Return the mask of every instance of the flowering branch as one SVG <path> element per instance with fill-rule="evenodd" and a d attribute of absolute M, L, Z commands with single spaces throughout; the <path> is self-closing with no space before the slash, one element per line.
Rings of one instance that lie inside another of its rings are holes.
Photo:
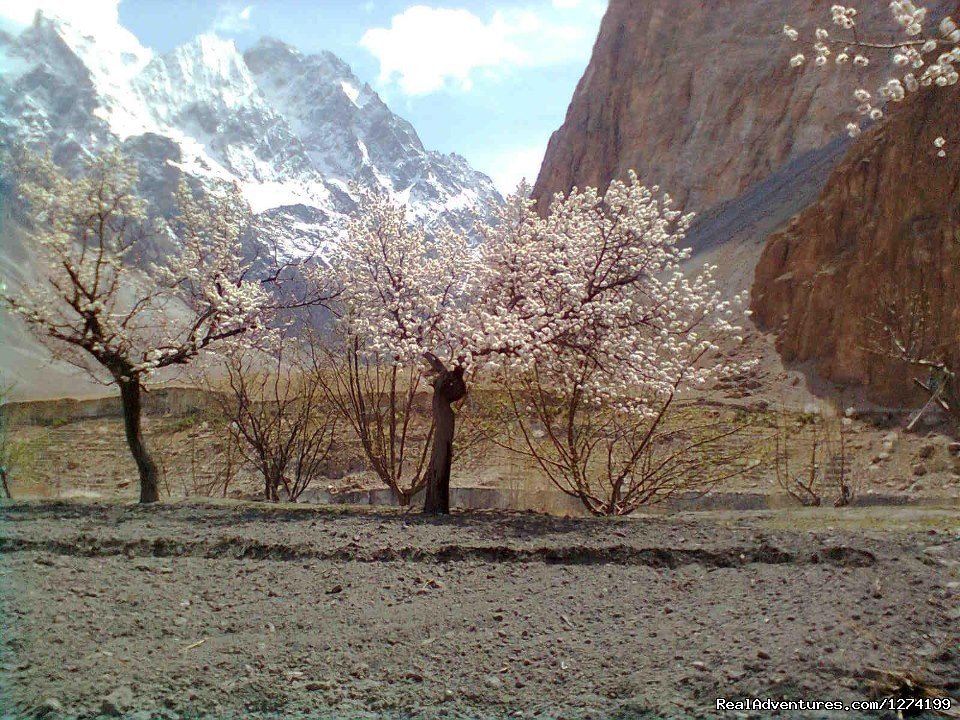
<path fill-rule="evenodd" d="M 878 88 L 877 93 L 881 101 L 902 102 L 908 94 L 917 92 L 923 87 L 946 87 L 956 84 L 960 78 L 957 69 L 960 64 L 960 29 L 951 17 L 945 17 L 933 33 L 923 26 L 928 18 L 928 9 L 907 0 L 895 0 L 889 4 L 893 22 L 907 36 L 899 40 L 889 41 L 860 35 L 856 8 L 839 5 L 831 6 L 832 23 L 839 28 L 840 38 L 831 36 L 831 31 L 817 27 L 812 48 L 815 54 L 814 65 L 823 68 L 832 60 L 839 67 L 849 63 L 858 68 L 866 68 L 871 62 L 871 57 L 887 55 L 895 68 L 906 70 L 901 77 L 899 70 Z M 869 91 L 859 87 L 854 93 L 858 115 L 877 121 L 885 114 Z M 799 42 L 801 33 L 790 25 L 783 25 L 783 33 L 790 41 Z M 849 122 L 846 129 L 851 137 L 857 137 L 862 131 L 861 122 Z M 793 54 L 790 60 L 791 67 L 801 67 L 806 61 L 805 53 Z M 934 142 L 939 157 L 946 157 L 944 138 L 938 136 Z M 843 48 L 834 54 L 830 47 Z"/>

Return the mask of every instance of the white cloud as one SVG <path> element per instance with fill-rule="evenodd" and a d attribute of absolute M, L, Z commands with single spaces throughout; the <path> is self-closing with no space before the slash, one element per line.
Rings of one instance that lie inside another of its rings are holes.
<path fill-rule="evenodd" d="M 424 95 L 449 87 L 466 91 L 472 87 L 475 74 L 480 71 L 486 76 L 496 76 L 513 68 L 546 66 L 589 57 L 603 5 L 599 0 L 553 0 L 553 5 L 534 9 L 513 7 L 496 11 L 487 22 L 467 9 L 436 8 L 423 5 L 412 6 L 393 17 L 389 28 L 372 28 L 361 37 L 360 44 L 375 56 L 380 64 L 380 84 L 396 81 L 403 92 L 409 95 Z"/>
<path fill-rule="evenodd" d="M 65 20 L 75 27 L 85 32 L 92 32 L 101 27 L 110 27 L 118 24 L 118 10 L 119 0 L 0 0 L 0 22 L 7 27 L 18 30 L 31 24 L 37 11 L 40 10 L 45 14 Z"/>
<path fill-rule="evenodd" d="M 240 33 L 251 29 L 251 16 L 254 9 L 252 5 L 241 7 L 231 4 L 223 4 L 218 7 L 217 14 L 211 28 L 214 32 L 231 33 Z"/>
<path fill-rule="evenodd" d="M 517 147 L 503 150 L 489 159 L 478 159 L 476 166 L 490 176 L 498 190 L 505 196 L 513 192 L 517 187 L 521 180 L 525 179 L 531 186 L 536 181 L 545 152 L 545 145 L 538 144 L 524 147 Z"/>

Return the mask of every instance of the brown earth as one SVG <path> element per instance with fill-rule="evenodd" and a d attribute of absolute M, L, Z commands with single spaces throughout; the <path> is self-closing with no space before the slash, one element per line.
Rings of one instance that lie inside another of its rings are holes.
<path fill-rule="evenodd" d="M 410 514 L 174 503 L 145 508 L 130 505 L 47 502 L 0 505 L 1 717 L 254 718 L 617 718 L 770 717 L 770 713 L 716 713 L 715 697 L 864 700 L 897 685 L 885 672 L 915 674 L 925 685 L 960 700 L 960 647 L 956 638 L 960 556 L 960 519 L 955 512 L 911 509 L 853 510 L 606 521 L 479 513 L 436 519 Z M 894 717 L 890 713 L 787 713 L 786 717 Z"/>
<path fill-rule="evenodd" d="M 818 200 L 770 237 L 757 266 L 751 305 L 760 326 L 776 332 L 778 349 L 786 362 L 810 362 L 816 372 L 831 381 L 866 385 L 884 402 L 917 402 L 918 396 L 910 378 L 919 371 L 875 352 L 883 334 L 873 319 L 882 319 L 882 304 L 922 293 L 930 298 L 933 316 L 925 341 L 928 348 L 944 346 L 955 367 L 960 365 L 960 201 L 960 154 L 954 152 L 937 158 L 933 138 L 944 135 L 948 147 L 960 147 L 960 123 L 950 121 L 960 107 L 960 86 L 921 93 L 894 109 L 885 122 L 864 135 L 832 173 Z"/>

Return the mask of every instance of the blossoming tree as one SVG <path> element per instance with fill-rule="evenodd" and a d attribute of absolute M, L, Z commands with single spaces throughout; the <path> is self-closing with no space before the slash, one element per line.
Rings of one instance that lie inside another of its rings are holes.
<path fill-rule="evenodd" d="M 434 423 L 432 453 L 425 475 L 427 491 L 425 510 L 444 513 L 449 507 L 448 491 L 455 418 L 452 406 L 466 395 L 464 375 L 472 357 L 469 341 L 473 328 L 466 313 L 465 299 L 471 295 L 479 266 L 464 237 L 444 228 L 430 241 L 422 229 L 408 225 L 405 209 L 382 195 L 361 191 L 359 205 L 332 260 L 340 289 L 342 335 L 358 339 L 355 346 L 358 363 L 362 354 L 369 361 L 395 367 L 416 365 L 426 360 L 436 374 L 432 381 Z"/>
<path fill-rule="evenodd" d="M 830 9 L 831 19 L 834 29 L 816 28 L 813 42 L 809 43 L 817 67 L 841 66 L 866 67 L 872 62 L 891 62 L 893 75 L 878 88 L 876 97 L 865 88 L 859 87 L 853 91 L 859 115 L 875 121 L 883 117 L 884 111 L 881 106 L 885 101 L 901 102 L 910 94 L 928 87 L 946 87 L 956 84 L 960 78 L 960 27 L 950 15 L 942 18 L 935 29 L 928 27 L 931 13 L 927 7 L 916 5 L 909 0 L 895 0 L 889 3 L 893 28 L 864 28 L 858 22 L 858 13 L 855 7 L 833 4 Z M 800 31 L 789 25 L 784 25 L 783 32 L 790 41 L 802 42 Z M 793 67 L 803 66 L 808 60 L 806 53 L 798 52 L 789 59 Z M 847 123 L 847 131 L 853 137 L 859 136 L 862 128 L 860 120 Z M 939 156 L 946 157 L 945 139 L 938 135 L 933 142 Z M 902 36 L 897 38 L 895 32 L 903 32 Z M 882 30 L 895 30 L 892 35 Z"/>
<path fill-rule="evenodd" d="M 139 470 L 141 503 L 158 501 L 158 467 L 144 444 L 141 428 L 142 396 L 146 379 L 159 369 L 189 363 L 200 354 L 229 339 L 249 341 L 265 327 L 267 296 L 260 283 L 246 279 L 248 268 L 241 257 L 240 236 L 249 212 L 236 190 L 225 190 L 207 199 L 197 199 L 183 183 L 177 193 L 179 217 L 160 228 L 147 221 L 144 203 L 133 194 L 137 171 L 116 152 L 91 159 L 80 178 L 67 178 L 49 158 L 24 155 L 16 168 L 20 191 L 33 219 L 28 231 L 43 270 L 41 282 L 0 289 L 0 299 L 58 354 L 96 375 L 119 385 L 127 443 Z M 175 250 L 148 273 L 137 272 L 133 259 L 141 243 L 154 232 L 168 232 Z"/>
<path fill-rule="evenodd" d="M 466 395 L 468 379 L 480 369 L 505 368 L 522 373 L 537 369 L 563 378 L 578 366 L 590 368 L 576 387 L 588 403 L 611 404 L 641 415 L 651 409 L 644 399 L 675 393 L 679 388 L 703 384 L 718 371 L 718 365 L 700 362 L 716 345 L 717 334 L 736 332 L 727 315 L 733 311 L 720 296 L 708 271 L 689 279 L 679 268 L 687 254 L 677 246 L 691 218 L 671 209 L 669 198 L 641 185 L 632 172 L 627 182 L 614 181 L 604 195 L 591 188 L 556 197 L 545 218 L 538 215 L 524 185 L 510 198 L 493 225 L 481 227 L 483 242 L 473 250 L 464 238 L 446 230 L 431 240 L 407 223 L 404 209 L 379 196 L 366 195 L 333 264 L 343 286 L 345 316 L 387 362 L 403 364 L 425 360 L 432 370 L 434 430 L 424 510 L 431 513 L 449 513 L 449 487 L 455 425 L 453 405 Z"/>

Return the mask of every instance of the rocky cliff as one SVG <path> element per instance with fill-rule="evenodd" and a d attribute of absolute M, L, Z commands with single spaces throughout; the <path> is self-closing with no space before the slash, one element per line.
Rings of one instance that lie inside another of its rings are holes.
<path fill-rule="evenodd" d="M 957 91 L 928 93 L 894 109 L 889 118 L 853 143 L 841 131 L 851 115 L 854 87 L 876 88 L 889 70 L 885 64 L 871 65 L 858 81 L 847 67 L 791 69 L 788 59 L 796 49 L 782 34 L 782 25 L 791 23 L 810 38 L 816 26 L 828 27 L 829 3 L 768 0 L 697 2 L 693 0 L 611 0 L 587 69 L 574 94 L 563 126 L 553 134 L 533 193 L 542 203 L 573 186 L 604 186 L 633 167 L 647 184 L 658 184 L 698 217 L 686 240 L 696 252 L 693 262 L 718 263 L 720 280 L 730 292 L 752 287 L 752 304 L 758 324 L 774 333 L 784 361 L 805 364 L 829 379 L 843 383 L 864 383 L 883 401 L 912 401 L 911 368 L 869 350 L 880 305 L 899 295 L 901 303 L 922 288 L 936 317 L 927 344 L 951 342 L 960 363 L 960 190 L 960 129 Z M 860 22 L 881 28 L 890 24 L 887 2 L 860 3 Z M 945 159 L 937 158 L 932 141 L 940 133 L 954 149 Z M 953 2 L 927 3 L 933 18 L 956 6 Z"/>
<path fill-rule="evenodd" d="M 786 361 L 810 361 L 819 374 L 834 381 L 864 383 L 885 401 L 907 400 L 914 392 L 909 379 L 917 371 L 875 352 L 887 335 L 878 324 L 886 321 L 886 308 L 893 308 L 904 327 L 928 314 L 930 320 L 922 341 L 929 347 L 944 346 L 960 365 L 960 124 L 956 120 L 960 107 L 960 86 L 925 92 L 896 108 L 882 125 L 863 135 L 832 173 L 818 199 L 768 240 L 756 269 L 752 306 L 760 326 L 776 331 L 778 348 Z M 944 159 L 936 156 L 933 139 L 942 134 L 951 150 Z M 921 312 L 916 299 L 924 298 L 928 313 Z"/>
<path fill-rule="evenodd" d="M 542 200 L 573 186 L 602 186 L 634 169 L 646 184 L 657 184 L 678 199 L 688 211 L 698 212 L 734 198 L 791 161 L 823 146 L 840 133 L 852 109 L 853 81 L 850 66 L 831 67 L 822 72 L 810 67 L 795 70 L 787 61 L 796 48 L 780 32 L 785 22 L 798 27 L 810 38 L 816 25 L 829 26 L 829 3 L 791 0 L 643 0 L 611 0 L 587 69 L 576 90 L 562 127 L 552 135 L 533 195 Z M 887 2 L 860 3 L 861 20 L 889 22 Z M 870 67 L 864 78 L 865 87 L 875 88 L 887 69 Z"/>

